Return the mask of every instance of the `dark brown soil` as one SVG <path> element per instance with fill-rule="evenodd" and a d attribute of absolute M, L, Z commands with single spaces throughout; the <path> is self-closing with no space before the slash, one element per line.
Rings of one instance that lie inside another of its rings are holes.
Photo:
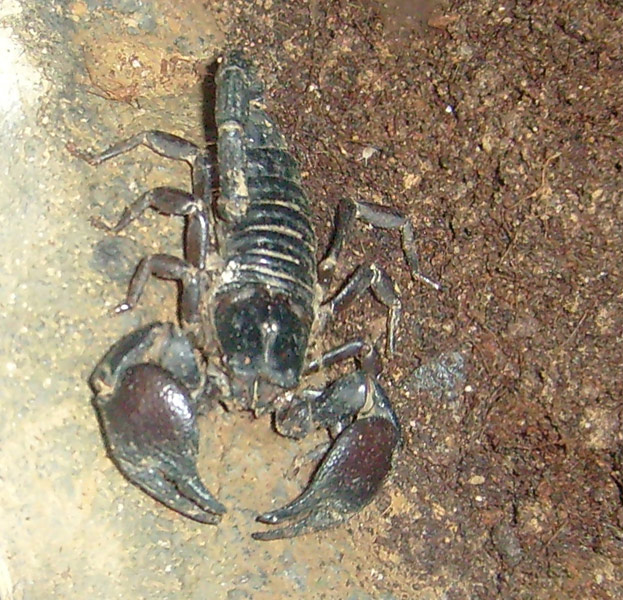
<path fill-rule="evenodd" d="M 623 10 L 619 0 L 562 1 L 448 2 L 433 7 L 404 0 L 385 3 L 311 0 L 294 2 L 266 1 L 231 6 L 235 21 L 227 37 L 231 44 L 249 46 L 267 84 L 269 102 L 307 176 L 307 186 L 318 203 L 318 227 L 325 242 L 338 198 L 348 196 L 390 205 L 409 214 L 417 230 L 422 272 L 442 283 L 442 293 L 409 279 L 397 237 L 358 229 L 342 273 L 346 275 L 360 260 L 378 260 L 398 281 L 403 293 L 405 311 L 400 338 L 400 355 L 386 363 L 385 379 L 404 426 L 406 443 L 393 477 L 376 506 L 349 529 L 387 565 L 387 574 L 374 585 L 404 599 L 445 592 L 445 598 L 621 598 L 623 556 L 622 335 L 621 249 L 623 242 L 622 174 Z M 349 312 L 335 333 L 339 338 L 376 326 L 384 311 L 372 300 Z"/>

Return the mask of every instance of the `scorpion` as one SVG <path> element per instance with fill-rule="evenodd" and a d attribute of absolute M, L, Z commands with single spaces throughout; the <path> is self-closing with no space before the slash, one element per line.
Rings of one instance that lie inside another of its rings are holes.
<path fill-rule="evenodd" d="M 142 145 L 169 159 L 184 161 L 191 166 L 192 192 L 164 186 L 147 191 L 127 207 L 114 227 L 99 221 L 99 226 L 117 233 L 150 208 L 164 214 L 185 218 L 184 258 L 158 253 L 141 259 L 130 282 L 126 299 L 114 309 L 118 314 L 135 308 L 151 275 L 180 284 L 179 323 L 154 322 L 128 334 L 111 347 L 90 376 L 94 404 L 109 457 L 126 478 L 156 500 L 184 516 L 201 523 L 218 524 L 226 509 L 201 481 L 197 469 L 198 439 L 197 416 L 202 407 L 218 401 L 224 408 L 251 411 L 255 417 L 271 412 L 275 431 L 298 440 L 314 429 L 327 429 L 331 443 L 304 492 L 285 506 L 259 515 L 256 520 L 273 528 L 251 534 L 258 540 L 288 538 L 342 524 L 370 503 L 391 470 L 394 457 L 402 442 L 400 423 L 380 382 L 380 356 L 373 344 L 360 336 L 322 353 L 318 341 L 331 318 L 368 290 L 387 308 L 387 355 L 394 353 L 402 300 L 388 274 L 377 264 L 360 265 L 334 296 L 326 299 L 344 242 L 356 217 L 377 228 L 399 230 L 405 257 L 414 277 L 436 285 L 419 273 L 412 224 L 401 213 L 379 205 L 350 199 L 340 200 L 328 250 L 320 262 L 317 258 L 317 238 L 311 222 L 311 204 L 302 186 L 299 168 L 263 102 L 263 87 L 252 65 L 240 51 L 233 51 L 221 59 L 215 76 L 216 92 L 214 111 L 217 141 L 203 149 L 177 136 L 157 130 L 145 131 L 95 154 L 68 145 L 69 152 L 94 166 Z M 310 384 L 310 376 L 348 359 L 354 360 L 356 368 L 319 389 Z"/>

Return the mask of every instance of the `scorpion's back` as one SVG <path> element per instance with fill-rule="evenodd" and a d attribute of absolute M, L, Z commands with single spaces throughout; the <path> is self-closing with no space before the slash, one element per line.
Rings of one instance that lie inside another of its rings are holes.
<path fill-rule="evenodd" d="M 220 342 L 229 366 L 241 376 L 255 380 L 258 375 L 282 387 L 294 387 L 300 377 L 314 315 L 317 276 L 316 259 L 316 237 L 311 223 L 309 202 L 302 188 L 297 163 L 288 151 L 283 137 L 261 105 L 262 90 L 248 64 L 239 54 L 231 54 L 222 64 L 217 75 L 216 121 L 219 133 L 218 150 L 220 177 L 220 212 L 229 223 L 223 254 L 226 264 L 216 293 L 215 322 Z"/>

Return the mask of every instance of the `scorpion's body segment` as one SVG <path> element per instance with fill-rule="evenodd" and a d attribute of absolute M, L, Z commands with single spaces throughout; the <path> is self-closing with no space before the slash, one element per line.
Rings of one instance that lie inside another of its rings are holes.
<path fill-rule="evenodd" d="M 401 438 L 399 424 L 378 378 L 380 365 L 374 346 L 359 338 L 312 357 L 310 351 L 327 320 L 369 288 L 388 309 L 387 349 L 393 351 L 401 300 L 387 274 L 376 264 L 360 267 L 332 299 L 323 301 L 350 225 L 356 216 L 376 227 L 399 230 L 408 264 L 419 279 L 410 221 L 390 209 L 357 201 L 341 200 L 333 241 L 321 264 L 317 264 L 317 241 L 311 221 L 310 203 L 302 187 L 298 166 L 288 151 L 284 138 L 261 105 L 262 89 L 249 63 L 238 53 L 232 53 L 222 61 L 216 79 L 217 165 L 210 153 L 181 138 L 159 131 L 143 132 L 94 156 L 69 149 L 94 165 L 142 145 L 166 157 L 187 161 L 192 167 L 193 193 L 171 188 L 149 190 L 127 208 L 112 231 L 119 232 L 148 208 L 187 218 L 185 241 L 186 259 L 160 254 L 143 258 L 117 311 L 130 310 L 138 301 L 151 274 L 181 282 L 180 327 L 169 323 L 153 323 L 123 337 L 101 360 L 90 379 L 109 454 L 126 477 L 162 503 L 188 517 L 204 523 L 218 523 L 225 509 L 202 484 L 196 469 L 197 438 L 196 416 L 198 404 L 210 400 L 260 413 L 271 411 L 277 432 L 297 439 L 313 428 L 326 428 L 335 439 L 304 493 L 287 506 L 261 515 L 257 520 L 282 527 L 253 535 L 260 540 L 288 537 L 340 524 L 370 502 L 388 473 Z M 306 385 L 306 374 L 354 357 L 360 366 L 322 390 Z M 212 169 L 219 170 L 219 195 L 212 199 Z"/>
<path fill-rule="evenodd" d="M 309 212 L 309 203 L 300 185 L 298 174 L 290 169 L 283 170 L 265 160 L 268 155 L 273 160 L 274 149 L 261 148 L 249 154 L 250 173 L 248 177 L 249 198 L 246 213 L 233 227 L 225 243 L 226 274 L 219 295 L 228 293 L 237 287 L 253 284 L 279 291 L 291 298 L 298 306 L 302 314 L 313 314 L 317 280 L 316 252 L 317 246 Z M 285 150 L 279 150 L 281 164 L 285 156 L 289 161 L 294 161 Z M 263 164 L 265 168 L 259 169 L 257 164 Z"/>

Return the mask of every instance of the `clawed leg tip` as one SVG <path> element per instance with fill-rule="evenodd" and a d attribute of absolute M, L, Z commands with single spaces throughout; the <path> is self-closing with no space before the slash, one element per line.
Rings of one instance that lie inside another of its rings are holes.
<path fill-rule="evenodd" d="M 86 162 L 92 166 L 97 164 L 94 158 L 91 154 L 76 147 L 73 142 L 68 142 L 65 146 L 68 152 L 72 155 Z"/>
<path fill-rule="evenodd" d="M 216 515 L 219 520 L 228 512 L 225 506 L 217 502 L 213 501 L 210 504 L 210 511 Z"/>
<path fill-rule="evenodd" d="M 260 532 L 253 532 L 252 538 L 259 541 L 269 541 L 281 539 L 287 539 L 335 528 L 341 525 L 352 517 L 354 513 L 346 515 L 328 515 L 323 512 L 318 513 L 313 512 L 295 522 L 287 523 L 282 526 Z M 269 525 L 279 523 L 283 523 L 284 520 L 270 522 L 264 519 L 264 515 L 255 520 Z"/>
<path fill-rule="evenodd" d="M 157 501 L 172 510 L 185 517 L 202 524 L 219 525 L 227 509 L 210 494 L 207 490 L 199 495 L 195 490 L 186 489 L 185 486 L 167 482 L 162 486 L 156 485 L 151 481 L 136 481 L 132 482 L 140 487 Z"/>
<path fill-rule="evenodd" d="M 332 502 L 319 502 L 291 505 L 256 516 L 256 521 L 267 525 L 278 526 L 265 531 L 252 534 L 253 539 L 264 541 L 291 538 L 336 527 L 350 519 L 358 510 L 351 510 Z"/>
<path fill-rule="evenodd" d="M 114 228 L 107 224 L 103 219 L 95 217 L 91 217 L 90 222 L 91 226 L 99 230 L 109 232 L 113 232 Z"/>
<path fill-rule="evenodd" d="M 259 532 L 255 532 L 251 534 L 252 539 L 259 541 L 273 541 L 283 539 L 290 539 L 313 531 L 314 529 L 304 528 L 296 524 L 286 527 Z"/>
<path fill-rule="evenodd" d="M 256 517 L 256 521 L 261 523 L 268 524 L 276 524 L 280 522 L 280 520 L 278 516 L 271 512 L 267 512 Z"/>
<path fill-rule="evenodd" d="M 222 519 L 221 515 L 212 514 L 207 512 L 206 514 L 193 516 L 188 517 L 187 515 L 182 515 L 193 520 L 199 523 L 204 524 L 217 526 L 221 524 Z"/>
<path fill-rule="evenodd" d="M 252 538 L 259 541 L 269 541 L 296 537 L 314 529 L 313 527 L 309 527 L 309 515 L 298 521 L 287 523 L 281 527 L 275 527 L 266 531 L 256 532 L 252 533 Z M 276 509 L 278 510 L 268 512 L 261 514 L 256 517 L 256 522 L 268 525 L 279 525 L 292 519 L 295 515 L 283 514 L 283 509 Z"/>
<path fill-rule="evenodd" d="M 270 532 L 255 532 L 251 534 L 251 538 L 257 541 L 271 541 L 277 539 L 281 539 L 281 538 L 270 536 Z"/>

